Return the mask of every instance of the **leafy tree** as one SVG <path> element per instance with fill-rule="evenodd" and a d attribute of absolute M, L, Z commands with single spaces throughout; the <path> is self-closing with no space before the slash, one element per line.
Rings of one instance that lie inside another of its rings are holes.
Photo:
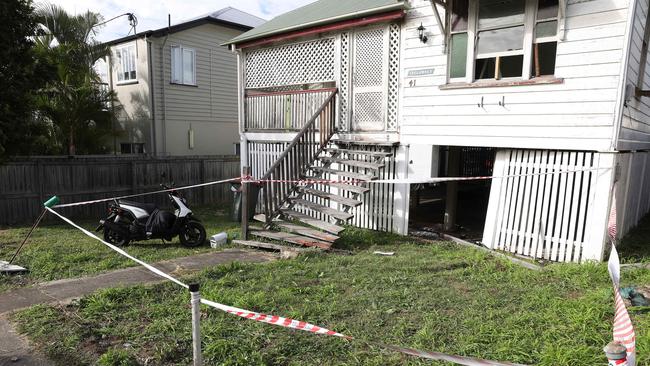
<path fill-rule="evenodd" d="M 46 66 L 38 63 L 34 56 L 32 36 L 37 33 L 37 24 L 32 14 L 33 10 L 30 0 L 2 0 L 0 6 L 0 159 L 11 155 L 37 153 L 45 153 L 50 131 L 48 125 L 39 123 L 33 119 L 34 100 L 33 91 L 41 87 L 45 83 L 44 75 L 47 75 Z"/>
<path fill-rule="evenodd" d="M 68 154 L 106 152 L 105 138 L 110 132 L 114 117 L 109 105 L 115 98 L 114 93 L 99 86 L 100 79 L 92 67 L 99 58 L 108 56 L 110 52 L 108 47 L 94 40 L 95 30 L 103 21 L 101 14 L 89 12 L 77 15 L 70 15 L 61 7 L 51 4 L 42 4 L 36 8 L 36 19 L 44 32 L 35 38 L 35 52 L 40 60 L 53 67 L 49 82 L 38 94 L 37 103 L 39 120 L 52 125 L 57 142 L 62 150 L 66 146 Z"/>

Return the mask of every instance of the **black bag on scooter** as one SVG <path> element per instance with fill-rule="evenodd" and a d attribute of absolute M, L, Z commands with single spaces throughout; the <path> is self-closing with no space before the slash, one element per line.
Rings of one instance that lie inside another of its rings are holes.
<path fill-rule="evenodd" d="M 148 236 L 160 236 L 171 239 L 171 233 L 176 217 L 173 213 L 166 211 L 161 211 L 157 209 L 151 214 L 146 226 L 146 229 Z"/>

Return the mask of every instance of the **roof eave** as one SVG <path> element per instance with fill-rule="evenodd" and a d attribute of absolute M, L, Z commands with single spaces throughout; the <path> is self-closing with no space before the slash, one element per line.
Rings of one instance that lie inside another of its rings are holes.
<path fill-rule="evenodd" d="M 120 38 L 103 43 L 109 46 L 131 41 L 137 39 L 142 38 L 146 36 L 149 37 L 153 36 L 156 37 L 181 31 L 189 29 L 206 24 L 213 24 L 225 26 L 239 30 L 246 31 L 253 29 L 253 27 L 241 24 L 213 18 L 208 16 L 203 18 L 196 19 L 191 21 L 174 25 L 170 27 L 166 27 L 155 30 L 150 30 L 133 35 Z"/>
<path fill-rule="evenodd" d="M 407 4 L 403 1 L 391 5 L 369 9 L 363 11 L 351 13 L 335 17 L 327 18 L 312 22 L 297 25 L 259 34 L 253 36 L 241 38 L 237 37 L 221 45 L 224 46 L 235 45 L 245 43 L 259 39 L 293 31 L 308 28 L 314 27 L 336 22 L 362 17 L 379 13 L 388 12 L 395 10 L 403 10 L 407 9 Z"/>

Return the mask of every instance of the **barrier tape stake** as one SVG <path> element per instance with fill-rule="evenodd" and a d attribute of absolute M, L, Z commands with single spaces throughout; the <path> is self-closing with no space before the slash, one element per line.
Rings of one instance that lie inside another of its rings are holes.
<path fill-rule="evenodd" d="M 611 342 L 605 346 L 603 350 L 605 353 L 608 360 L 608 366 L 628 366 L 627 359 L 627 354 L 625 346 L 618 342 Z"/>
<path fill-rule="evenodd" d="M 203 364 L 201 345 L 200 320 L 200 306 L 201 300 L 199 290 L 199 284 L 194 283 L 189 285 L 189 289 L 191 296 L 192 320 L 193 353 L 193 366 L 202 366 Z"/>
<path fill-rule="evenodd" d="M 250 168 L 247 166 L 242 168 L 242 174 L 245 178 L 241 180 L 241 207 L 240 205 L 241 213 L 241 228 L 242 240 L 248 240 L 248 233 L 249 209 L 248 205 L 249 199 L 248 192 L 249 194 L 249 186 L 248 184 L 250 172 Z"/>
<path fill-rule="evenodd" d="M 11 265 L 22 249 L 36 228 L 40 223 L 47 212 L 47 208 L 50 208 L 59 203 L 59 199 L 57 196 L 53 196 L 45 202 L 43 204 L 44 208 L 40 215 L 39 215 L 37 219 L 24 239 L 10 260 L 8 264 Z"/>

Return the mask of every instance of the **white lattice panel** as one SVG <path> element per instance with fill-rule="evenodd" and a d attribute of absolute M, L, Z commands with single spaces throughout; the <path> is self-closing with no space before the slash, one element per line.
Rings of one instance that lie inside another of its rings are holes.
<path fill-rule="evenodd" d="M 339 94 L 340 105 L 339 128 L 340 131 L 348 131 L 349 101 L 350 54 L 350 34 L 346 32 L 341 34 L 340 39 L 341 44 L 340 59 L 340 71 Z"/>
<path fill-rule="evenodd" d="M 298 43 L 260 49 L 247 53 L 246 58 L 246 88 L 257 88 L 331 81 L 335 80 L 335 42 L 334 38 L 325 38 L 308 42 Z"/>
<path fill-rule="evenodd" d="M 398 112 L 399 90 L 399 60 L 400 38 L 400 26 L 396 24 L 391 24 L 389 28 L 389 51 L 388 74 L 388 87 L 387 122 L 387 131 L 396 131 L 398 126 Z"/>
<path fill-rule="evenodd" d="M 386 94 L 387 88 L 386 84 L 387 38 L 388 28 L 379 28 L 355 32 L 353 59 L 353 79 L 352 92 L 353 96 L 352 131 L 384 131 L 386 126 Z"/>
<path fill-rule="evenodd" d="M 369 92 L 367 93 L 361 93 L 355 94 L 355 109 L 354 130 L 370 131 L 379 131 L 383 130 L 383 125 L 377 122 L 382 120 L 382 114 L 380 106 L 383 104 L 383 93 L 379 92 Z"/>
<path fill-rule="evenodd" d="M 384 34 L 385 30 L 383 28 L 362 32 L 357 33 L 356 38 L 355 61 L 355 78 L 354 87 L 369 87 L 381 85 L 383 81 L 384 61 L 383 63 L 384 40 Z"/>

